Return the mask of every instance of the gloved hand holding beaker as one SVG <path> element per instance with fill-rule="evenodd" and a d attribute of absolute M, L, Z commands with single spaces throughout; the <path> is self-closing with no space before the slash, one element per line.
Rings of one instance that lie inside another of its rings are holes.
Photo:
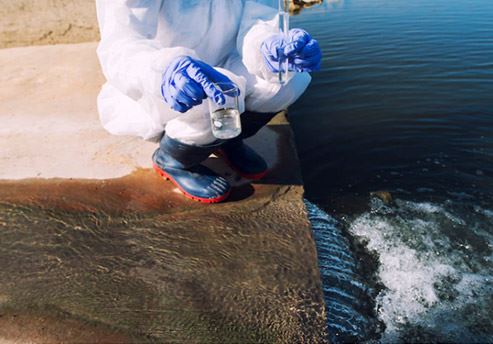
<path fill-rule="evenodd" d="M 224 104 L 225 98 L 223 94 L 219 88 L 214 85 L 218 83 L 235 85 L 229 78 L 204 62 L 194 59 L 188 56 L 180 56 L 172 61 L 165 71 L 163 77 L 161 88 L 161 93 L 165 102 L 174 110 L 184 113 L 193 107 L 202 103 L 203 99 L 208 97 L 214 100 L 218 104 Z"/>
<path fill-rule="evenodd" d="M 287 56 L 288 60 L 288 67 L 289 71 L 300 72 L 310 72 L 319 70 L 322 56 L 318 42 L 311 37 L 309 33 L 301 29 L 291 29 L 288 33 L 287 37 L 281 34 L 271 36 L 264 41 L 261 46 L 261 50 L 263 54 L 265 62 L 270 71 L 275 73 L 279 72 L 281 63 Z"/>

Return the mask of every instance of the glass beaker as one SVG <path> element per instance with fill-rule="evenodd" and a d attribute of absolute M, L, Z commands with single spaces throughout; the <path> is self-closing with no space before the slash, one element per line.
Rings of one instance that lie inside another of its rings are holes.
<path fill-rule="evenodd" d="M 241 134 L 241 122 L 240 117 L 238 95 L 239 97 L 239 89 L 236 85 L 229 83 L 216 83 L 215 86 L 222 91 L 225 98 L 225 103 L 221 105 L 216 103 L 213 99 L 208 98 L 210 113 L 212 132 L 215 137 L 219 139 L 231 139 Z"/>

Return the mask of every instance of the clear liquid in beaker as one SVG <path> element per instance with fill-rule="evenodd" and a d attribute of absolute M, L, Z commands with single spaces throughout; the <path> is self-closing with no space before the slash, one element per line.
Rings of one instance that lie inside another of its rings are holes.
<path fill-rule="evenodd" d="M 215 137 L 221 139 L 230 139 L 238 136 L 241 132 L 241 125 L 240 114 L 238 110 L 233 108 L 228 108 L 224 109 L 219 109 L 215 111 L 211 114 L 212 132 Z"/>

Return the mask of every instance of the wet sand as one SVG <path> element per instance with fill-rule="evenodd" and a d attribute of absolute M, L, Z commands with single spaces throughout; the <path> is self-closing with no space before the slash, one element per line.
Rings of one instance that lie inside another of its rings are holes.
<path fill-rule="evenodd" d="M 91 0 L 0 0 L 0 15 L 2 19 L 0 23 L 0 48 L 20 46 L 85 42 L 99 40 L 99 32 L 96 18 L 95 1 Z"/>
<path fill-rule="evenodd" d="M 17 311 L 5 314 L 0 317 L 0 343 L 5 344 L 46 343 L 79 343 L 108 344 L 119 343 L 124 344 L 133 342 L 131 338 L 122 334 L 117 331 L 106 328 L 100 325 L 87 325 L 77 319 L 72 319 L 67 315 L 60 317 L 47 316 L 46 314 L 35 316 L 31 309 L 28 314 L 24 314 Z"/>

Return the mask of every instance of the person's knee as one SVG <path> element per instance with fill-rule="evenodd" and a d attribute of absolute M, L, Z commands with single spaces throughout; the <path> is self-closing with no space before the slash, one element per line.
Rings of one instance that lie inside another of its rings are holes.
<path fill-rule="evenodd" d="M 168 122 L 165 128 L 166 134 L 172 138 L 186 144 L 195 145 L 204 145 L 209 144 L 215 140 L 211 130 L 209 112 L 207 102 L 204 103 L 191 109 L 186 113 Z"/>
<path fill-rule="evenodd" d="M 311 76 L 307 73 L 292 73 L 291 77 L 287 83 L 280 87 L 270 84 L 257 90 L 253 96 L 246 100 L 246 104 L 247 110 L 265 113 L 275 113 L 285 109 L 291 105 L 304 93 L 311 81 Z M 271 89 L 277 89 L 276 93 L 272 93 Z"/>
<path fill-rule="evenodd" d="M 281 104 L 285 106 L 280 106 L 275 110 L 280 111 L 286 108 L 291 105 L 301 97 L 304 92 L 305 92 L 311 81 L 311 77 L 309 73 L 293 73 L 291 78 L 286 85 L 283 85 L 280 90 L 276 97 Z"/>

